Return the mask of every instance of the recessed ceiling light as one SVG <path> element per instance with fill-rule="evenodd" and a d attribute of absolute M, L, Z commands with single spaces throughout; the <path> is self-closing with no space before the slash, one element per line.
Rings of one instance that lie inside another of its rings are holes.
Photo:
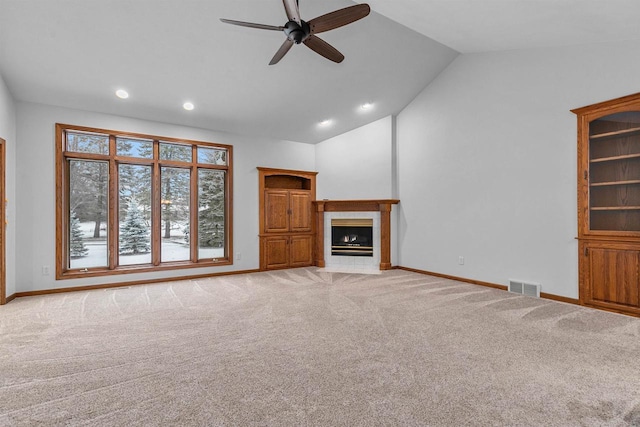
<path fill-rule="evenodd" d="M 373 106 L 373 104 L 369 102 L 361 104 L 361 109 L 364 110 L 368 110 L 372 108 Z"/>
<path fill-rule="evenodd" d="M 319 122 L 319 124 L 320 126 L 325 127 L 331 124 L 332 122 L 332 120 L 330 119 L 326 119 Z"/>
<path fill-rule="evenodd" d="M 120 89 L 115 92 L 116 96 L 122 99 L 125 99 L 129 97 L 129 95 L 127 91 L 122 89 Z"/>
<path fill-rule="evenodd" d="M 194 104 L 190 102 L 186 102 L 183 104 L 183 108 L 188 111 L 190 111 L 194 109 Z"/>

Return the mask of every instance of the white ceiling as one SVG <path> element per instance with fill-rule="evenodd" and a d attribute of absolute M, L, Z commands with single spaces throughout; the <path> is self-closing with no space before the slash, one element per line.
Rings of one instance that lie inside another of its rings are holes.
<path fill-rule="evenodd" d="M 342 64 L 334 64 L 302 46 L 295 46 L 277 66 L 266 65 L 285 38 L 282 33 L 225 25 L 218 18 L 225 18 L 283 26 L 286 20 L 281 0 L 0 0 L 0 73 L 16 99 L 250 135 L 315 143 L 400 111 L 460 53 L 543 47 L 621 40 L 640 39 L 640 0 L 369 0 L 374 13 L 360 21 L 321 35 L 347 57 Z M 355 3 L 348 0 L 300 0 L 301 16 L 306 20 Z M 117 88 L 126 88 L 132 96 L 124 102 L 112 95 Z M 196 105 L 195 111 L 185 112 L 180 106 L 188 99 Z M 374 108 L 366 113 L 357 108 L 364 102 L 374 102 Z M 333 125 L 319 129 L 318 121 L 332 117 Z"/>
<path fill-rule="evenodd" d="M 418 32 L 462 53 L 467 53 L 563 46 L 627 40 L 640 40 L 640 1 L 636 0 L 368 0 L 372 9 Z"/>

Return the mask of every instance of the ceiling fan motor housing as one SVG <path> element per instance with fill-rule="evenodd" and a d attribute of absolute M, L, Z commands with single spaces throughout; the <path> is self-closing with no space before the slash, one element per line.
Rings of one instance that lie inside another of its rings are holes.
<path fill-rule="evenodd" d="M 311 31 L 309 24 L 305 21 L 301 20 L 301 25 L 294 21 L 289 21 L 285 24 L 284 28 L 284 32 L 287 38 L 297 44 L 301 43 L 309 37 Z"/>

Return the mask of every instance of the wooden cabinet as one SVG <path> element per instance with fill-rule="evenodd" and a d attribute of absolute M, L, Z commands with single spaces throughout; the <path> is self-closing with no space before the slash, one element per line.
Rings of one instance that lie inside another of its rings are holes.
<path fill-rule="evenodd" d="M 264 197 L 265 210 L 264 215 L 264 231 L 268 233 L 301 232 L 308 232 L 312 231 L 312 203 L 311 193 L 308 189 L 303 191 L 297 190 L 282 190 L 266 189 Z"/>
<path fill-rule="evenodd" d="M 301 192 L 299 191 L 289 191 L 289 202 L 290 209 L 289 213 L 290 217 L 290 231 L 295 232 L 312 232 L 312 199 L 310 191 Z"/>
<path fill-rule="evenodd" d="M 264 233 L 284 233 L 289 231 L 290 216 L 289 215 L 289 192 L 286 190 L 264 190 L 264 210 L 263 214 L 264 228 Z"/>
<path fill-rule="evenodd" d="M 312 207 L 312 203 L 315 199 L 315 182 L 316 172 L 293 171 L 280 169 L 258 168 L 260 177 L 260 266 L 261 270 L 308 266 L 313 264 L 314 236 L 314 219 Z"/>
<path fill-rule="evenodd" d="M 308 266 L 312 265 L 313 259 L 313 238 L 309 235 L 280 235 L 276 236 L 264 236 L 261 238 L 262 244 L 261 252 L 264 259 L 261 269 L 265 270 Z"/>
<path fill-rule="evenodd" d="M 583 258 L 583 265 L 581 295 L 587 304 L 619 311 L 628 312 L 633 314 L 640 313 L 640 265 L 640 245 L 605 242 L 581 242 Z"/>
<path fill-rule="evenodd" d="M 640 315 L 640 112 L 640 93 L 573 110 L 578 115 L 578 218 L 580 302 L 587 305 Z"/>
<path fill-rule="evenodd" d="M 299 267 L 312 265 L 313 261 L 313 236 L 309 235 L 295 235 L 290 237 L 289 262 L 289 266 L 294 267 Z"/>
<path fill-rule="evenodd" d="M 272 269 L 285 268 L 289 267 L 289 236 L 281 235 L 282 236 L 261 237 L 261 269 Z"/>

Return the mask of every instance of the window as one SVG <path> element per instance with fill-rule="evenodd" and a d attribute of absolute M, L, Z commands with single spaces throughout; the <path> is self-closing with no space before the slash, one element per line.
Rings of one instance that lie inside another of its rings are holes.
<path fill-rule="evenodd" d="M 232 264 L 231 208 L 232 168 L 232 146 L 127 133 L 56 124 L 57 198 L 56 218 L 57 224 L 57 262 L 56 275 L 58 279 L 171 269 Z"/>

